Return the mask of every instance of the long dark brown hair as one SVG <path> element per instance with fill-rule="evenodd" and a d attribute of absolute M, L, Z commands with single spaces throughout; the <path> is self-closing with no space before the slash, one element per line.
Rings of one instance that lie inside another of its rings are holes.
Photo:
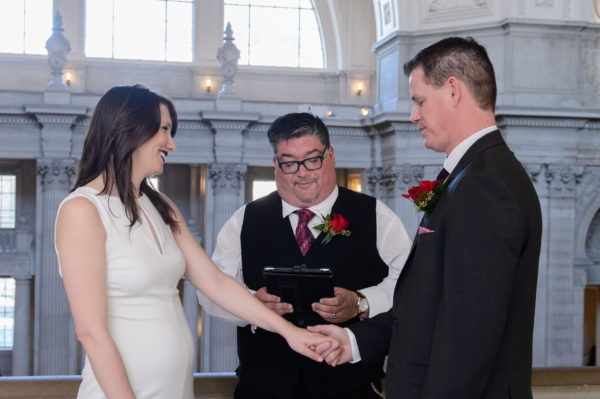
<path fill-rule="evenodd" d="M 95 108 L 83 146 L 81 159 L 78 165 L 77 176 L 73 190 L 87 184 L 100 175 L 103 175 L 105 183 L 101 193 L 110 194 L 114 184 L 125 209 L 126 215 L 130 222 L 130 227 L 141 220 L 131 179 L 132 169 L 132 155 L 135 150 L 155 135 L 160 127 L 160 104 L 164 104 L 168 109 L 172 123 L 171 133 L 174 137 L 177 129 L 177 116 L 173 103 L 168 99 L 141 85 L 113 87 L 102 96 Z M 148 197 L 160 214 L 165 223 L 173 230 L 179 229 L 174 216 L 174 211 L 168 202 L 144 180 L 141 182 L 139 190 Z"/>

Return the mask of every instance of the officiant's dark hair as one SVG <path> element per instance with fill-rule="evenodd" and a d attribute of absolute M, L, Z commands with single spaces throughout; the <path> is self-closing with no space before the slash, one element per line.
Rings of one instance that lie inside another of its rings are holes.
<path fill-rule="evenodd" d="M 306 136 L 316 136 L 324 146 L 330 147 L 329 133 L 327 128 L 320 118 L 310 113 L 290 113 L 277 118 L 268 129 L 267 136 L 275 154 L 277 150 L 277 145 L 281 142 L 291 139 Z"/>
<path fill-rule="evenodd" d="M 102 174 L 106 183 L 101 194 L 110 194 L 114 185 L 125 208 L 131 227 L 141 220 L 131 179 L 132 171 L 132 155 L 134 151 L 151 138 L 159 131 L 161 121 L 160 104 L 164 104 L 168 110 L 172 121 L 171 134 L 174 138 L 177 128 L 177 116 L 173 103 L 168 99 L 141 85 L 137 84 L 132 86 L 116 86 L 107 91 L 98 102 L 93 113 L 84 142 L 81 158 L 78 167 L 76 181 L 73 190 L 87 184 Z M 144 180 L 140 183 L 140 192 L 148 197 L 160 214 L 165 223 L 173 230 L 179 230 L 174 215 L 174 211 L 168 202 Z"/>
<path fill-rule="evenodd" d="M 407 77 L 417 68 L 422 67 L 425 81 L 437 88 L 443 86 L 447 79 L 452 76 L 463 82 L 476 99 L 480 108 L 486 110 L 495 110 L 497 90 L 494 69 L 485 48 L 471 37 L 450 37 L 441 40 L 422 50 L 414 57 L 404 65 L 404 72 Z"/>

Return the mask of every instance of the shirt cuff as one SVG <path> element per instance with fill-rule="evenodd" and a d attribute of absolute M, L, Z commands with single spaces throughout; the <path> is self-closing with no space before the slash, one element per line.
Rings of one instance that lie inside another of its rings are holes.
<path fill-rule="evenodd" d="M 352 350 L 352 359 L 350 363 L 357 363 L 357 362 L 361 361 L 361 357 L 356 339 L 355 335 L 354 334 L 349 328 L 345 328 L 346 332 L 348 335 Z"/>

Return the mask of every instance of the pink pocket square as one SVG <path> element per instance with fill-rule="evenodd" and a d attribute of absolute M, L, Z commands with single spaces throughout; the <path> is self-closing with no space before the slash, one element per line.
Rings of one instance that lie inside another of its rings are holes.
<path fill-rule="evenodd" d="M 424 227 L 420 226 L 419 225 L 418 231 L 418 235 L 430 233 L 433 233 L 434 231 L 435 230 L 428 229 Z"/>

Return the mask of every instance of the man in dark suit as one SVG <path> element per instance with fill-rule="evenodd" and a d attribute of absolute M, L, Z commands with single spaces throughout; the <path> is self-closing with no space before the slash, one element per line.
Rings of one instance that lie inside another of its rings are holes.
<path fill-rule="evenodd" d="M 335 326 L 318 326 L 313 329 L 337 337 L 343 345 L 342 354 L 331 353 L 326 360 L 333 365 L 360 359 L 365 362 L 387 352 L 386 388 L 388 399 L 435 398 L 531 398 L 532 337 L 537 276 L 541 236 L 541 213 L 537 195 L 526 172 L 505 143 L 495 125 L 494 116 L 496 86 L 493 68 L 485 48 L 472 39 L 455 37 L 442 40 L 424 49 L 404 66 L 414 104 L 410 119 L 418 125 L 427 148 L 446 153 L 444 190 L 433 200 L 437 202 L 421 223 L 408 259 L 395 287 L 393 307 L 390 311 L 345 330 Z"/>
<path fill-rule="evenodd" d="M 356 321 L 374 316 L 391 308 L 395 284 L 410 250 L 411 242 L 400 220 L 389 207 L 372 197 L 337 186 L 334 150 L 330 143 L 328 129 L 318 117 L 308 113 L 292 113 L 277 118 L 268 129 L 268 137 L 274 152 L 273 161 L 277 190 L 240 208 L 225 224 L 218 236 L 213 259 L 222 270 L 244 284 L 269 308 L 285 317 L 293 310 L 290 304 L 267 292 L 262 273 L 264 266 L 289 267 L 305 264 L 307 268 L 329 268 L 333 271 L 334 297 L 324 298 L 313 304 L 314 311 L 326 321 L 344 326 Z M 372 385 L 378 386 L 383 375 L 383 354 L 374 356 L 369 364 L 350 364 L 332 368 L 296 354 L 280 336 L 250 325 L 221 310 L 200 293 L 199 298 L 205 312 L 238 323 L 239 382 L 234 395 L 236 399 L 379 399 Z M 350 231 L 350 235 L 336 235 L 328 242 L 323 240 L 326 235 L 314 227 L 323 223 L 325 215 L 344 217 L 349 226 L 337 226 Z"/>

